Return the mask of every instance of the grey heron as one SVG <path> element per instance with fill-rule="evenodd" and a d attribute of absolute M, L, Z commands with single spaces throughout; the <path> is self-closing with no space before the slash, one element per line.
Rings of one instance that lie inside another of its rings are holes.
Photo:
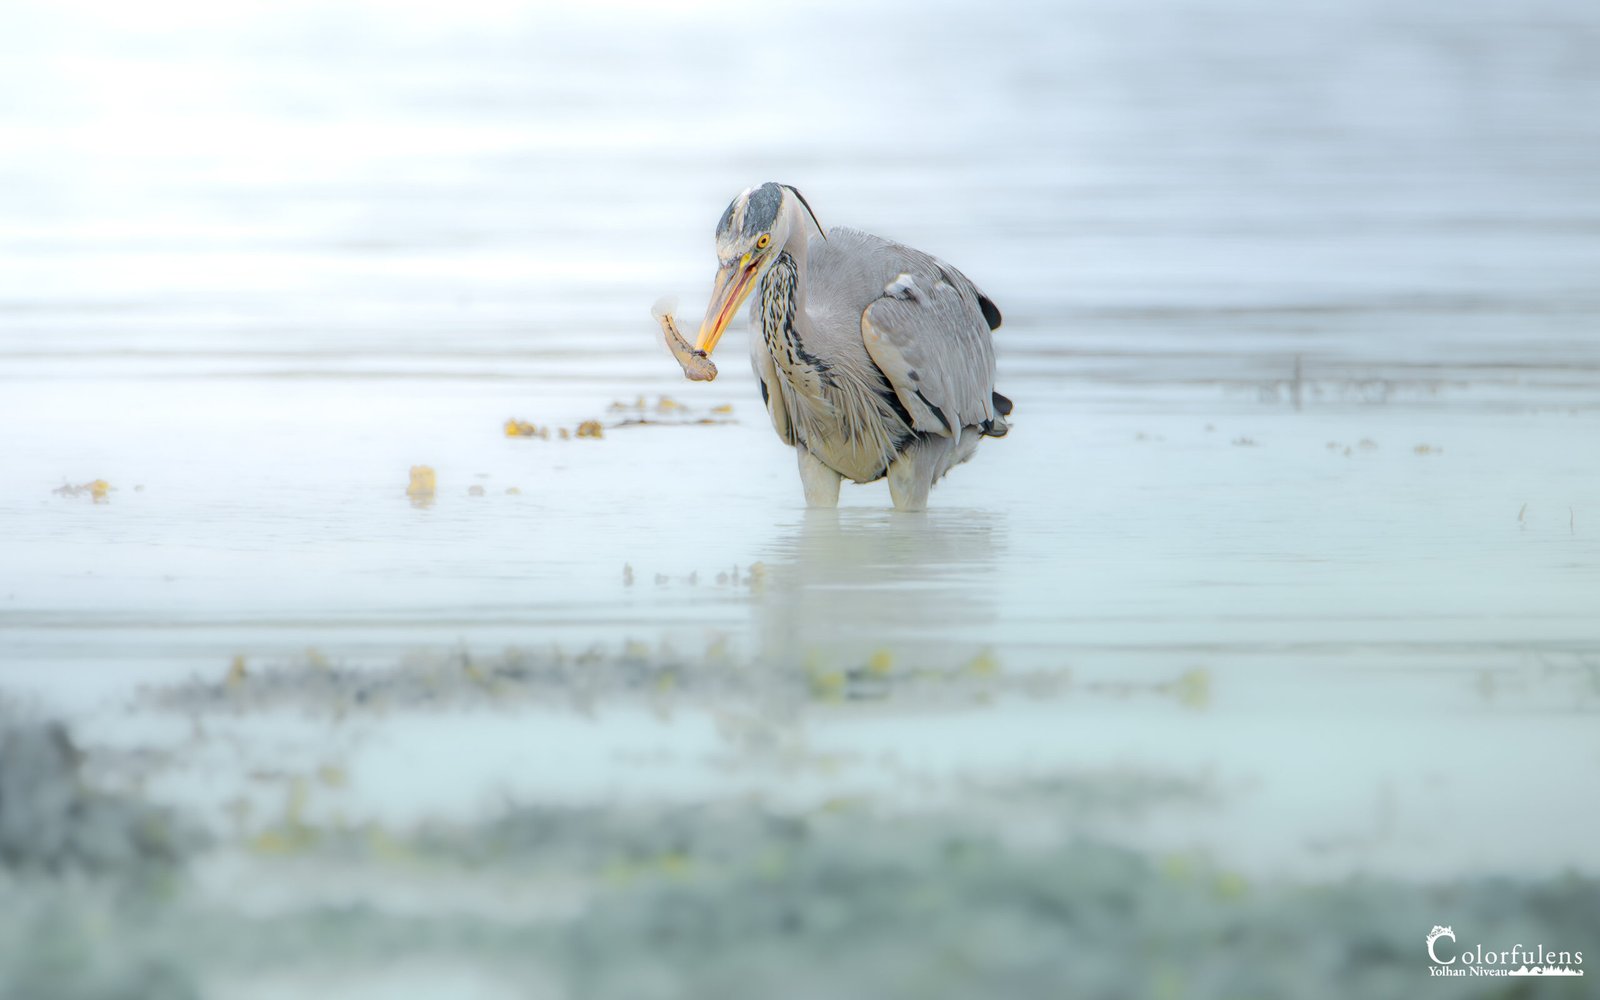
<path fill-rule="evenodd" d="M 743 191 L 730 203 L 716 227 L 715 244 L 720 267 L 695 347 L 711 354 L 741 304 L 759 289 L 750 310 L 752 364 L 778 437 L 796 449 L 805 499 L 813 507 L 836 507 L 843 478 L 866 484 L 886 477 L 896 510 L 924 510 L 931 486 L 955 466 L 972 457 L 982 437 L 1004 437 L 1012 402 L 994 390 L 995 364 L 991 333 L 1001 322 L 1000 310 L 965 275 L 933 256 L 867 233 L 843 227 L 824 230 L 801 193 L 791 186 L 771 182 Z"/>

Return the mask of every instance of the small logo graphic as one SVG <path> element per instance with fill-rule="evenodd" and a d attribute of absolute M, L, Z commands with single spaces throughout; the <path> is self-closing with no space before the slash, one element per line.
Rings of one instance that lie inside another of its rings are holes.
<path fill-rule="evenodd" d="M 1428 935 L 1426 941 L 1429 957 L 1437 964 L 1442 965 L 1449 964 L 1440 959 L 1435 953 L 1434 949 L 1435 943 L 1440 937 L 1448 937 L 1451 941 L 1455 941 L 1455 936 L 1452 929 L 1446 926 L 1435 925 Z"/>
<path fill-rule="evenodd" d="M 1435 925 L 1425 938 L 1427 952 L 1432 964 L 1429 970 L 1433 976 L 1584 976 L 1584 970 L 1574 967 L 1583 965 L 1582 951 L 1548 950 L 1541 944 L 1529 948 L 1519 943 L 1508 949 L 1486 949 L 1481 943 L 1470 949 L 1456 949 L 1456 936 L 1451 927 Z M 1451 944 L 1440 944 L 1442 939 L 1447 939 Z"/>

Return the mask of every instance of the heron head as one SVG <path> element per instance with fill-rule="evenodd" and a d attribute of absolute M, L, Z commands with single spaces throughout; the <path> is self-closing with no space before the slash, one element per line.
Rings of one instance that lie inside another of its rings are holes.
<path fill-rule="evenodd" d="M 715 236 L 719 268 L 708 309 L 697 339 L 697 348 L 710 354 L 740 307 L 757 286 L 762 275 L 796 239 L 802 244 L 810 238 L 812 226 L 820 235 L 822 231 L 804 199 L 794 187 L 771 182 L 744 191 L 731 201 L 718 223 Z"/>

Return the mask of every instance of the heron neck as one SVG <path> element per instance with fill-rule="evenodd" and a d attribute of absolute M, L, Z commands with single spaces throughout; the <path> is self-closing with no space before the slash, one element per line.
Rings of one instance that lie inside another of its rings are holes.
<path fill-rule="evenodd" d="M 805 302 L 803 252 L 798 260 L 787 245 L 773 264 L 762 277 L 760 285 L 762 331 L 769 341 L 807 332 L 809 324 L 805 314 Z"/>
<path fill-rule="evenodd" d="M 794 319 L 797 328 L 803 333 L 809 332 L 809 320 L 806 313 L 806 285 L 809 241 L 803 232 L 797 236 L 791 238 L 785 243 L 780 262 L 786 257 L 792 269 L 794 286 L 792 296 L 796 315 Z"/>
<path fill-rule="evenodd" d="M 761 279 L 761 332 L 768 351 L 791 379 L 818 380 L 831 384 L 830 365 L 807 349 L 808 341 L 814 344 L 810 319 L 805 306 L 805 276 L 803 268 L 804 255 L 798 260 L 786 249 Z"/>

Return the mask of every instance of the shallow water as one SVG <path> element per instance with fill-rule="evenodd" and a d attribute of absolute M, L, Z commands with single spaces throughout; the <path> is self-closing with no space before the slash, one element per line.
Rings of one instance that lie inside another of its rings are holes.
<path fill-rule="evenodd" d="M 1597 871 L 1592 837 L 1600 694 L 1600 122 L 1600 19 L 1581 2 L 1260 4 L 1074 3 L 990 8 L 856 3 L 798 10 L 616 4 L 583 11 L 499 3 L 108 9 L 85 3 L 23 6 L 0 40 L 0 152 L 0 426 L 7 428 L 0 491 L 0 696 L 73 723 L 107 782 L 135 785 L 222 830 L 253 837 L 309 774 L 338 769 L 295 807 L 316 823 L 477 821 L 510 803 L 582 805 L 760 800 L 790 810 L 856 797 L 904 810 L 974 808 L 973 785 L 1083 778 L 1160 786 L 1133 815 L 1086 809 L 1082 828 L 1151 851 L 1196 850 L 1242 871 L 1306 878 L 1355 872 L 1431 878 Z M 710 285 L 712 224 L 733 192 L 771 177 L 800 186 L 823 219 L 896 237 L 952 260 L 1001 304 L 1000 388 L 1017 402 L 1014 430 L 940 485 L 926 516 L 892 514 L 884 485 L 847 487 L 838 513 L 804 510 L 791 456 L 774 438 L 734 333 L 714 384 L 686 385 L 658 340 L 648 306 L 671 291 L 691 318 Z M 324 698 L 251 702 L 252 678 L 324 664 L 375 672 L 546 649 L 687 666 L 738 665 L 766 679 L 730 695 L 612 693 L 576 711 L 559 692 L 514 689 L 510 706 L 409 704 L 336 716 Z M 716 417 L 733 423 L 611 427 L 600 441 L 507 439 L 502 423 Z M 221 686 L 236 656 L 249 672 L 237 701 L 175 711 L 161 694 L 194 679 Z M 1018 791 L 982 801 L 998 823 L 1072 805 Z M 433 504 L 407 502 L 409 467 L 438 470 Z M 113 487 L 104 504 L 51 490 L 100 478 Z M 930 672 L 936 694 L 874 685 Z"/>

